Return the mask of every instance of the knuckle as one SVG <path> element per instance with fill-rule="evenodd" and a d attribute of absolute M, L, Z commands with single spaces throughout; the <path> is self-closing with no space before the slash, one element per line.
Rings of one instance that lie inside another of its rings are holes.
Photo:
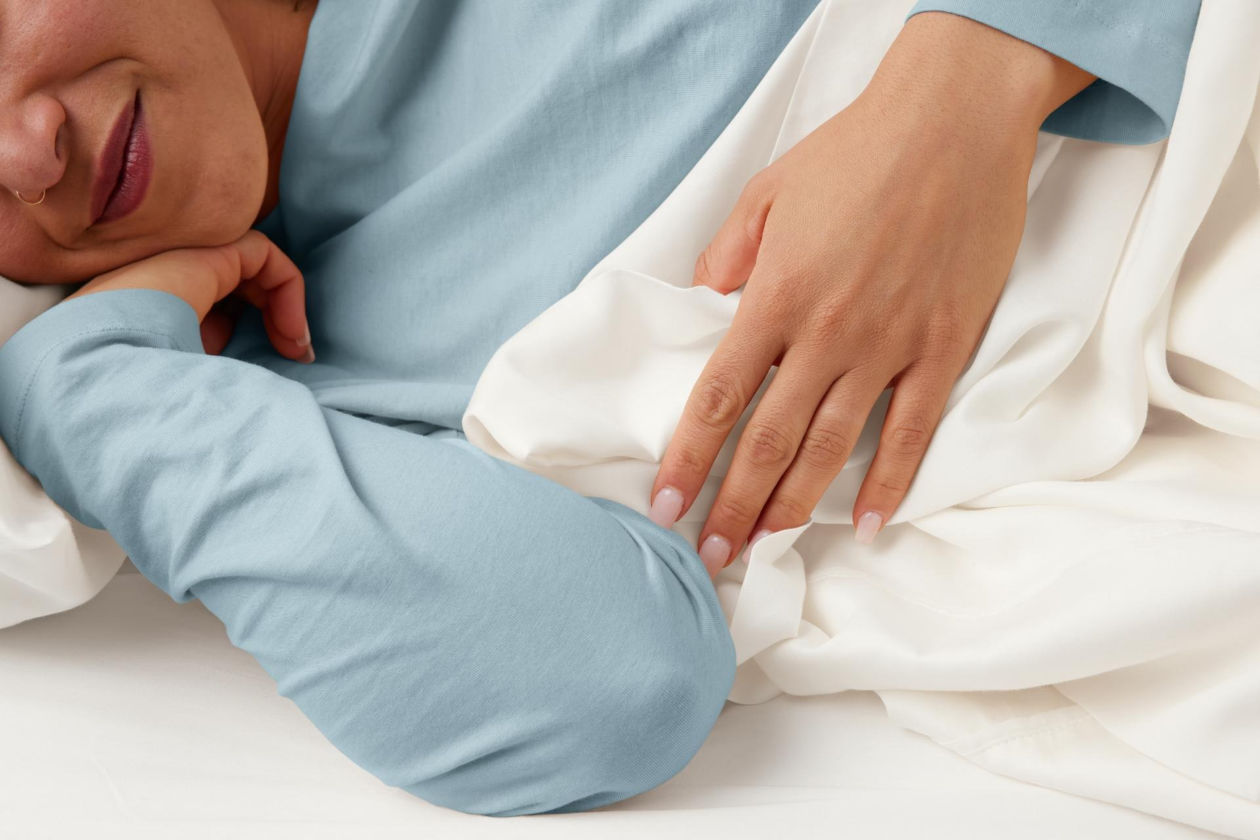
<path fill-rule="evenodd" d="M 755 504 L 748 498 L 737 495 L 724 495 L 715 502 L 709 516 L 710 522 L 739 527 L 752 522 L 760 511 L 760 506 Z M 720 527 L 715 530 L 721 531 Z"/>
<path fill-rule="evenodd" d="M 743 442 L 750 462 L 759 467 L 783 467 L 790 461 L 793 454 L 793 442 L 780 427 L 769 424 L 758 424 L 745 430 Z"/>
<path fill-rule="evenodd" d="M 916 350 L 917 357 L 913 366 L 921 373 L 931 377 L 947 376 L 960 369 L 975 345 L 974 341 L 969 344 L 969 334 L 964 333 L 962 328 L 957 329 L 937 326 L 929 328 Z"/>
<path fill-rule="evenodd" d="M 926 447 L 930 434 L 927 424 L 920 421 L 911 421 L 901 423 L 893 427 L 889 434 L 888 440 L 891 446 L 892 454 L 899 456 L 915 455 Z"/>
<path fill-rule="evenodd" d="M 809 431 L 801 445 L 801 457 L 812 467 L 822 469 L 838 468 L 846 461 L 851 449 L 851 443 L 847 435 L 833 428 L 821 427 Z"/>
<path fill-rule="evenodd" d="M 707 284 L 712 280 L 711 259 L 712 261 L 711 253 L 714 247 L 711 242 L 700 254 L 696 262 L 694 269 L 694 277 L 696 281 L 702 284 Z"/>
<path fill-rule="evenodd" d="M 783 522 L 779 527 L 795 527 L 806 522 L 812 514 L 814 505 L 795 495 L 791 494 L 774 498 L 772 505 L 772 513 L 766 518 L 777 523 Z"/>
<path fill-rule="evenodd" d="M 933 313 L 932 320 L 926 334 L 931 341 L 952 346 L 963 341 L 967 320 L 965 313 L 959 305 L 955 303 L 946 302 L 938 306 Z"/>
<path fill-rule="evenodd" d="M 669 453 L 668 458 L 669 469 L 671 474 L 685 477 L 684 483 L 700 480 L 708 471 L 708 464 L 698 451 L 690 447 L 681 447 Z"/>
<path fill-rule="evenodd" d="M 232 272 L 235 267 L 239 265 L 239 255 L 232 245 L 227 245 L 219 247 L 187 252 L 192 256 L 199 259 L 214 272 L 224 274 Z"/>
<path fill-rule="evenodd" d="M 742 191 L 741 197 L 747 200 L 757 201 L 764 197 L 771 191 L 774 175 L 772 168 L 767 167 L 760 170 L 747 181 Z"/>
<path fill-rule="evenodd" d="M 744 402 L 738 382 L 730 374 L 718 373 L 705 378 L 697 390 L 692 410 L 693 416 L 708 427 L 713 428 L 726 429 L 733 425 L 740 415 Z"/>
<path fill-rule="evenodd" d="M 203 270 L 208 272 L 213 281 L 218 287 L 220 293 L 225 294 L 240 282 L 241 266 L 239 254 L 229 246 L 220 248 L 210 249 L 200 252 L 197 257 Z"/>
<path fill-rule="evenodd" d="M 747 330 L 774 337 L 778 341 L 786 341 L 791 332 L 791 326 L 795 304 L 790 295 L 783 293 L 784 283 L 783 276 L 770 268 L 773 260 L 760 260 L 750 280 L 750 286 L 745 298 L 746 304 L 741 300 L 741 305 L 748 307 L 750 314 Z"/>
<path fill-rule="evenodd" d="M 866 344 L 873 350 L 866 355 L 882 358 L 901 356 L 906 353 L 909 343 L 904 337 L 904 326 L 892 319 L 881 321 L 868 322 L 862 337 Z"/>
<path fill-rule="evenodd" d="M 897 473 L 892 474 L 881 474 L 874 479 L 874 486 L 880 493 L 900 498 L 908 491 L 910 483 L 910 477 Z"/>
<path fill-rule="evenodd" d="M 763 221 L 762 215 L 759 209 L 755 208 L 746 214 L 739 228 L 744 247 L 755 253 L 760 249 L 762 239 Z"/>
<path fill-rule="evenodd" d="M 816 328 L 823 338 L 830 339 L 834 338 L 841 333 L 845 325 L 846 320 L 852 316 L 853 309 L 839 302 L 828 302 L 817 307 L 814 317 Z"/>
<path fill-rule="evenodd" d="M 833 356 L 838 345 L 850 349 L 857 358 L 885 355 L 885 343 L 888 326 L 872 316 L 868 309 L 860 302 L 852 300 L 846 293 L 834 299 L 817 305 L 814 310 L 810 331 L 820 339 L 820 351 Z"/>
<path fill-rule="evenodd" d="M 955 342 L 941 342 L 919 351 L 918 356 L 911 364 L 911 369 L 905 375 L 912 375 L 927 380 L 938 380 L 948 376 L 955 367 L 956 347 Z"/>

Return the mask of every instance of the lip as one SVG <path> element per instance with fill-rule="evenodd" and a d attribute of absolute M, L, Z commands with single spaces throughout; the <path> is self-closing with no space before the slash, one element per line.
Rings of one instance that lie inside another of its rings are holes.
<path fill-rule="evenodd" d="M 138 91 L 115 122 L 99 160 L 93 186 L 93 224 L 100 224 L 122 218 L 132 212 L 142 203 L 152 176 L 153 160 L 140 96 Z"/>

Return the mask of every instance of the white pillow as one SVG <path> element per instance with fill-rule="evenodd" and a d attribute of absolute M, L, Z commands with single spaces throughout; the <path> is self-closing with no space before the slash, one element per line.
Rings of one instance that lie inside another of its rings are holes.
<path fill-rule="evenodd" d="M 45 494 L 37 482 L 14 460 L 7 447 L 0 440 L 0 628 L 72 608 L 90 600 L 112 578 L 125 559 L 125 553 L 106 532 L 88 528 L 71 517 Z M 23 286 L 0 277 L 0 345 L 6 341 L 24 325 L 70 293 L 71 286 Z"/>

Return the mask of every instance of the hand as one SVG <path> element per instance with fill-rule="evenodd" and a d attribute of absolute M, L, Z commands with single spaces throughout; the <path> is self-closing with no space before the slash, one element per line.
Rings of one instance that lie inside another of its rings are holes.
<path fill-rule="evenodd" d="M 698 540 L 700 555 L 712 576 L 729 563 L 749 536 L 804 524 L 847 458 L 884 388 L 894 388 L 874 458 L 857 495 L 853 514 L 857 539 L 867 543 L 894 512 L 908 491 L 952 389 L 987 325 L 1017 251 L 1025 219 L 1028 180 L 1039 126 L 1047 114 L 1094 78 L 1050 54 L 976 22 L 939 12 L 913 16 L 862 95 L 749 182 L 731 214 L 697 262 L 694 281 L 724 293 L 745 286 L 733 322 L 693 387 L 652 489 L 652 519 L 667 528 L 693 503 L 723 444 L 773 364 L 779 368 L 747 424 Z"/>
<path fill-rule="evenodd" d="M 196 311 L 207 353 L 220 353 L 230 337 L 235 320 L 229 295 L 233 294 L 262 310 L 265 330 L 280 355 L 306 363 L 314 361 L 305 309 L 305 290 L 302 274 L 289 258 L 262 233 L 250 230 L 238 241 L 219 247 L 177 249 L 161 253 L 102 275 L 86 284 L 67 299 L 112 289 L 147 288 L 168 292 L 182 298 Z"/>

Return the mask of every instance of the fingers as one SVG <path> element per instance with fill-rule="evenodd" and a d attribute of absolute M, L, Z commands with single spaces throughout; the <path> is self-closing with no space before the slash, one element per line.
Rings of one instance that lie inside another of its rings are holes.
<path fill-rule="evenodd" d="M 725 294 L 738 288 L 747 282 L 756 261 L 766 220 L 771 204 L 771 190 L 767 187 L 763 171 L 745 187 L 734 208 L 712 240 L 697 260 L 692 286 L 705 285 Z"/>
<path fill-rule="evenodd" d="M 248 279 L 256 278 L 264 270 L 273 251 L 281 253 L 271 240 L 259 231 L 250 230 L 238 240 L 223 247 L 234 252 L 239 259 L 239 280 L 242 284 Z M 262 288 L 266 288 L 261 284 L 255 284 Z"/>
<path fill-rule="evenodd" d="M 712 355 L 694 385 L 664 456 L 652 490 L 650 519 L 668 529 L 695 500 L 720 449 L 764 379 L 773 361 L 782 349 L 777 335 L 753 323 L 741 306 L 731 327 Z"/>
<path fill-rule="evenodd" d="M 764 529 L 772 532 L 799 526 L 807 522 L 817 504 L 849 458 L 873 407 L 884 387 L 879 379 L 855 369 L 846 373 L 832 383 L 816 409 L 793 460 L 771 495 L 752 531 L 757 534 Z"/>
<path fill-rule="evenodd" d="M 200 322 L 203 346 L 210 355 L 220 353 L 232 335 L 235 319 L 214 307 L 234 292 L 263 311 L 264 321 L 270 339 L 283 356 L 304 361 L 314 361 L 306 315 L 304 282 L 301 273 L 290 259 L 262 233 L 251 230 L 235 242 L 216 247 L 190 247 L 166 251 L 100 275 L 86 284 L 69 297 L 77 297 L 110 290 L 135 288 L 154 289 L 176 295 L 191 306 Z"/>
<path fill-rule="evenodd" d="M 221 353 L 230 340 L 245 301 L 235 296 L 229 296 L 213 306 L 201 323 L 202 344 L 207 355 L 216 355 Z"/>
<path fill-rule="evenodd" d="M 700 556 L 712 576 L 728 564 L 752 532 L 753 526 L 782 476 L 793 461 L 816 407 L 828 389 L 830 376 L 819 360 L 794 345 L 786 351 L 782 364 L 739 438 L 730 468 L 723 481 L 698 540 Z M 811 505 L 802 512 L 807 519 Z"/>
<path fill-rule="evenodd" d="M 272 343 L 281 354 L 292 359 L 309 362 L 314 360 L 306 314 L 304 280 L 300 271 L 287 255 L 262 234 L 256 231 L 251 231 L 238 241 L 224 247 L 234 250 L 240 262 L 238 291 L 248 300 L 262 310 L 265 329 Z"/>
<path fill-rule="evenodd" d="M 939 363 L 922 363 L 903 372 L 893 392 L 882 429 L 877 451 L 860 488 L 854 508 L 855 539 L 868 544 L 888 520 L 906 495 L 940 419 L 957 376 L 953 367 Z"/>

